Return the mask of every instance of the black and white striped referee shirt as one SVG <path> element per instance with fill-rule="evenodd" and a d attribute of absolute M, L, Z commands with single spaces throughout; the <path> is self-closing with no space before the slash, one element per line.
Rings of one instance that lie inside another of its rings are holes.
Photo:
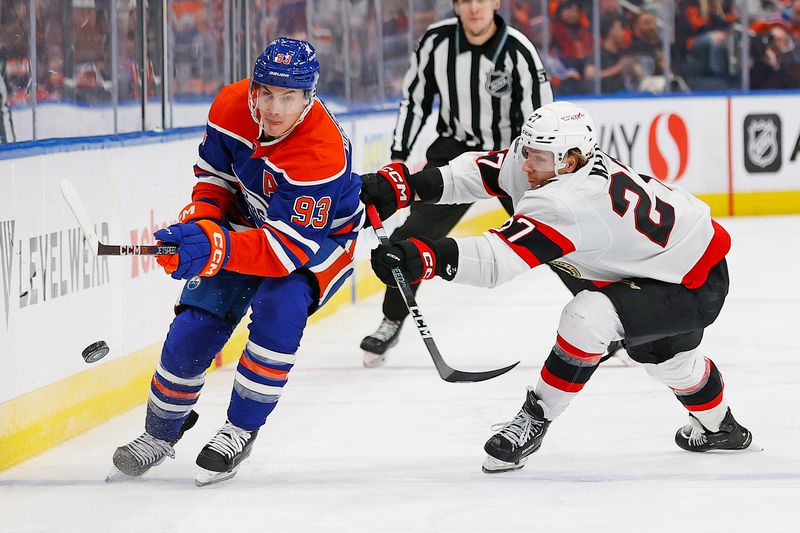
<path fill-rule="evenodd" d="M 500 16 L 495 14 L 497 31 L 487 42 L 479 46 L 470 45 L 458 20 L 454 17 L 429 26 L 411 57 L 411 65 L 404 78 L 403 95 L 392 145 L 392 158 L 406 159 L 426 119 L 430 115 L 435 95 L 439 95 L 440 103 L 437 127 L 438 136 L 454 138 L 477 150 L 495 150 L 507 147 L 520 132 L 521 124 L 534 109 L 553 101 L 553 93 L 541 60 L 533 44 L 519 31 L 508 26 Z"/>

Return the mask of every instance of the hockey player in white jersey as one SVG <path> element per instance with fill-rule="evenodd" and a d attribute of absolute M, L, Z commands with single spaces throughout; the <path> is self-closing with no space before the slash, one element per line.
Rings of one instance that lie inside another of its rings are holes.
<path fill-rule="evenodd" d="M 383 282 L 394 283 L 391 268 L 399 265 L 413 281 L 439 276 L 449 281 L 485 287 L 495 287 L 540 264 L 551 263 L 586 285 L 563 309 L 555 341 L 535 387 L 529 387 L 520 412 L 486 443 L 485 473 L 519 469 L 540 446 L 550 423 L 560 415 L 593 374 L 608 344 L 621 339 L 631 358 L 643 365 L 651 376 L 668 386 L 689 413 L 690 423 L 676 432 L 675 443 L 687 451 L 740 450 L 750 446 L 752 434 L 734 419 L 723 394 L 723 381 L 715 364 L 705 355 L 701 345 L 703 330 L 717 318 L 729 288 L 725 256 L 731 246 L 729 234 L 711 218 L 709 207 L 683 189 L 640 174 L 596 148 L 596 126 L 586 111 L 568 102 L 556 102 L 537 109 L 527 120 L 520 135 L 506 151 L 465 153 L 445 166 L 408 175 L 403 166 L 391 165 L 374 174 L 363 175 L 362 202 L 375 205 L 382 217 L 388 217 L 409 193 L 428 203 L 463 203 L 490 196 L 511 196 L 516 212 L 504 225 L 474 238 L 409 239 L 375 249 L 372 255 L 372 267 Z"/>

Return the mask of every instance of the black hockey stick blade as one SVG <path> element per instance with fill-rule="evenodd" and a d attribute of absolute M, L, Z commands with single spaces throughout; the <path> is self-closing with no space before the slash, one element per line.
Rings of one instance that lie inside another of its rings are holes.
<path fill-rule="evenodd" d="M 443 380 L 453 383 L 464 383 L 485 381 L 501 375 L 509 371 L 518 365 L 520 361 L 503 368 L 482 372 L 470 372 L 457 370 L 451 367 L 445 362 L 419 309 L 412 291 L 408 284 L 402 271 L 399 267 L 392 268 L 392 274 L 415 324 L 422 338 L 440 376 Z M 373 205 L 367 205 L 367 214 L 371 224 L 381 244 L 388 246 L 391 244 L 376 209 Z"/>
<path fill-rule="evenodd" d="M 454 369 L 445 363 L 432 338 L 428 338 L 422 337 L 442 379 L 451 383 L 464 383 L 479 382 L 488 380 L 506 373 L 516 367 L 519 363 L 519 361 L 503 368 L 488 371 L 476 372 L 463 371 Z"/>

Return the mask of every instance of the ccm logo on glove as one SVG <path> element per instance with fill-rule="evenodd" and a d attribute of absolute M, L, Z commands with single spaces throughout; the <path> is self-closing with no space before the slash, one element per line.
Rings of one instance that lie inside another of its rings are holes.
<path fill-rule="evenodd" d="M 420 251 L 423 264 L 423 268 L 422 279 L 432 279 L 435 275 L 435 257 L 431 251 L 421 248 Z"/>
<path fill-rule="evenodd" d="M 212 251 L 210 255 L 208 263 L 204 272 L 199 275 L 206 277 L 215 275 L 225 260 L 225 255 L 226 241 L 224 236 L 221 231 L 214 231 L 211 236 L 212 245 Z"/>
<path fill-rule="evenodd" d="M 398 210 L 409 205 L 415 195 L 413 187 L 408 180 L 409 172 L 406 166 L 400 163 L 393 163 L 383 167 L 375 173 L 368 173 L 361 176 L 362 184 L 360 198 L 365 205 L 373 205 L 377 210 L 381 220 L 385 220 Z"/>
<path fill-rule="evenodd" d="M 394 184 L 394 188 L 396 192 L 397 198 L 396 198 L 398 207 L 404 207 L 408 205 L 409 201 L 408 186 L 405 178 L 393 165 L 388 165 L 379 170 L 389 177 Z"/>

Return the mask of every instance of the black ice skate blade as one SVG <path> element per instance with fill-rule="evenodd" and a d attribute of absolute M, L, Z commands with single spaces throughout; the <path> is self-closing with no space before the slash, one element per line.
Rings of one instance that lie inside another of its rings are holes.
<path fill-rule="evenodd" d="M 203 487 L 219 483 L 225 481 L 234 477 L 238 470 L 238 466 L 231 471 L 227 472 L 218 472 L 207 470 L 201 467 L 195 479 L 195 485 L 198 487 Z"/>

